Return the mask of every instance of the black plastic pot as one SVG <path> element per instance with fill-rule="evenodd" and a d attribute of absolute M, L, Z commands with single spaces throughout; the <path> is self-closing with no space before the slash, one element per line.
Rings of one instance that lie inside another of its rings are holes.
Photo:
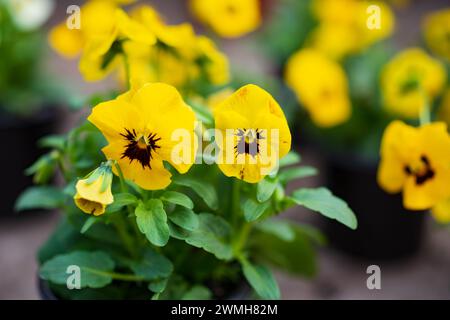
<path fill-rule="evenodd" d="M 400 259 L 410 257 L 419 250 L 424 234 L 425 216 L 424 212 L 410 211 L 403 209 L 401 195 L 390 195 L 384 192 L 378 185 L 376 180 L 377 164 L 376 160 L 365 160 L 360 158 L 348 156 L 331 156 L 326 158 L 326 174 L 327 184 L 334 194 L 345 200 L 356 214 L 358 221 L 358 230 L 351 230 L 332 220 L 325 221 L 324 229 L 331 245 L 349 254 L 362 258 L 384 260 Z"/>
<path fill-rule="evenodd" d="M 2 149 L 0 157 L 0 166 L 2 181 L 0 207 L 0 217 L 14 217 L 14 204 L 16 199 L 24 189 L 32 184 L 31 178 L 25 176 L 24 171 L 28 167 L 44 152 L 38 148 L 36 144 L 39 139 L 44 136 L 53 133 L 55 129 L 57 121 L 57 111 L 52 108 L 48 108 L 32 117 L 26 118 L 21 118 L 3 113 L 0 114 L 0 145 Z"/>

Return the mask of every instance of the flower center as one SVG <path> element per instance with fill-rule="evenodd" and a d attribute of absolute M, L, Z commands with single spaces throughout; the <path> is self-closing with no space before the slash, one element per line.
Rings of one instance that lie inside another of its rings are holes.
<path fill-rule="evenodd" d="M 423 184 L 434 177 L 435 173 L 430 164 L 429 160 L 426 156 L 422 155 L 419 162 L 413 165 L 405 165 L 404 169 L 407 175 L 411 175 L 415 177 L 415 181 L 417 185 L 421 185 Z"/>
<path fill-rule="evenodd" d="M 121 159 L 125 158 L 129 159 L 131 164 L 135 160 L 139 162 L 142 166 L 144 170 L 147 166 L 150 170 L 151 168 L 150 162 L 153 157 L 153 153 L 161 147 L 156 143 L 162 139 L 158 138 L 156 134 L 150 134 L 146 135 L 142 134 L 138 134 L 134 129 L 130 130 L 125 128 L 125 133 L 120 135 L 127 141 L 124 152 L 122 154 Z"/>
<path fill-rule="evenodd" d="M 235 149 L 236 155 L 244 154 L 248 154 L 254 157 L 259 154 L 260 148 L 259 141 L 263 139 L 262 132 L 258 129 L 255 130 L 251 129 L 238 129 L 236 135 L 239 139 L 238 143 L 236 144 Z"/>

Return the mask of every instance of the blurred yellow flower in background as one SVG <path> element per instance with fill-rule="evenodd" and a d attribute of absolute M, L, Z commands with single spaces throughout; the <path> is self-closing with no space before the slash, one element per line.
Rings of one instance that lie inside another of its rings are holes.
<path fill-rule="evenodd" d="M 331 58 L 338 60 L 349 54 L 355 54 L 369 47 L 375 43 L 391 35 L 394 29 L 395 19 L 393 12 L 387 4 L 379 1 L 337 0 L 314 0 L 312 4 L 312 9 L 319 22 L 318 26 L 312 32 L 308 40 L 307 45 L 321 51 Z M 379 11 L 379 25 L 369 28 L 369 21 L 371 25 L 372 7 Z"/>
<path fill-rule="evenodd" d="M 220 151 L 218 157 L 219 161 L 218 166 L 226 176 L 235 177 L 249 183 L 257 183 L 269 174 L 271 170 L 277 166 L 279 160 L 289 152 L 291 145 L 291 135 L 286 118 L 281 108 L 271 95 L 260 87 L 250 84 L 241 88 L 214 108 L 215 126 L 224 139 L 216 139 Z M 277 131 L 278 136 L 272 136 L 273 130 Z"/>
<path fill-rule="evenodd" d="M 391 61 L 384 66 L 381 76 L 381 87 L 384 101 L 383 102 L 385 108 L 392 113 L 407 118 L 418 118 L 423 107 L 427 105 L 441 92 L 446 81 L 446 73 L 445 68 L 442 63 L 428 55 L 421 48 L 411 48 L 398 53 Z"/>
<path fill-rule="evenodd" d="M 426 16 L 423 24 L 424 34 L 425 39 L 428 46 L 434 53 L 445 58 L 450 61 L 450 8 L 432 13 Z"/>
<path fill-rule="evenodd" d="M 149 82 L 163 82 L 174 86 L 180 89 L 189 83 L 189 81 L 197 76 L 199 72 L 197 66 L 191 61 L 185 59 L 175 51 L 167 50 L 163 47 L 155 46 L 147 46 L 133 42 L 124 43 L 124 51 L 128 58 L 130 82 L 132 88 L 138 88 Z M 123 74 L 123 82 L 127 81 L 125 71 Z"/>
<path fill-rule="evenodd" d="M 96 81 L 101 79 L 117 66 L 117 59 L 124 58 L 123 53 L 123 43 L 129 40 L 149 46 L 156 43 L 155 35 L 138 22 L 131 20 L 129 16 L 121 9 L 116 9 L 111 17 L 109 17 L 111 24 L 106 27 L 106 24 L 100 23 L 96 35 L 89 37 L 85 45 L 79 66 L 81 72 L 87 81 Z"/>
<path fill-rule="evenodd" d="M 288 85 L 295 93 L 299 102 L 306 108 L 315 124 L 321 127 L 331 127 L 342 123 L 348 120 L 351 114 L 351 104 L 349 96 L 347 79 L 343 68 L 336 62 L 328 58 L 318 51 L 310 49 L 302 49 L 289 58 L 286 66 L 285 75 L 285 80 Z"/>
<path fill-rule="evenodd" d="M 178 172 L 183 173 L 187 172 L 194 162 L 196 145 L 194 132 L 195 120 L 195 114 L 185 102 L 174 87 L 163 83 L 147 84 L 137 90 L 130 91 L 114 100 L 102 103 L 96 106 L 88 118 L 103 134 L 109 143 L 106 147 L 102 150 L 108 159 L 117 161 L 126 179 L 130 180 L 146 190 L 152 190 L 163 189 L 171 183 L 171 173 L 163 166 L 163 161 L 170 163 Z M 185 130 L 189 135 L 189 141 L 173 141 L 172 136 L 176 130 Z M 186 153 L 176 157 L 172 154 L 176 145 L 180 147 L 180 143 L 186 149 Z M 118 174 L 114 168 L 114 173 Z"/>
<path fill-rule="evenodd" d="M 180 52 L 185 56 L 193 56 L 195 48 L 195 33 L 190 23 L 184 23 L 176 25 L 167 25 L 164 20 L 154 8 L 148 5 L 140 5 L 132 10 L 130 13 L 131 18 L 145 26 L 149 31 L 156 35 L 157 45 L 172 48 Z"/>
<path fill-rule="evenodd" d="M 88 38 L 96 37 L 99 34 L 108 33 L 113 27 L 115 10 L 117 9 L 119 4 L 128 4 L 134 2 L 134 0 L 88 0 L 81 8 L 80 17 L 80 29 L 69 29 L 66 21 L 59 24 L 52 29 L 49 34 L 49 42 L 52 48 L 59 54 L 66 58 L 74 58 L 81 53 Z"/>
<path fill-rule="evenodd" d="M 130 82 L 132 87 L 139 87 L 148 82 L 164 82 L 172 85 L 180 89 L 186 89 L 201 77 L 213 85 L 221 85 L 227 83 L 230 77 L 227 57 L 219 51 L 211 40 L 203 36 L 196 36 L 191 25 L 187 23 L 176 25 L 166 25 L 162 19 L 154 9 L 149 6 L 141 6 L 131 12 L 131 17 L 142 24 L 155 34 L 157 41 L 154 45 L 150 46 L 141 43 L 133 42 L 125 43 L 123 47 L 129 62 Z"/>
<path fill-rule="evenodd" d="M 84 39 L 83 35 L 81 31 L 76 29 L 68 29 L 66 23 L 62 23 L 52 28 L 49 34 L 49 44 L 56 52 L 62 56 L 67 59 L 71 59 L 76 57 L 80 54 L 82 49 L 84 45 Z"/>
<path fill-rule="evenodd" d="M 231 38 L 240 37 L 257 29 L 261 23 L 260 5 L 259 0 L 217 0 L 213 1 L 209 0 L 190 0 L 190 8 L 193 14 L 203 23 L 211 28 L 215 32 L 222 37 Z"/>
<path fill-rule="evenodd" d="M 106 162 L 90 173 L 85 178 L 78 181 L 76 185 L 76 192 L 74 199 L 75 204 L 84 212 L 88 214 L 92 214 L 98 216 L 104 213 L 107 205 L 113 203 L 114 199 L 111 191 L 112 177 L 111 166 L 110 162 Z"/>
<path fill-rule="evenodd" d="M 386 129 L 383 136 L 380 153 L 381 159 L 378 171 L 378 183 L 384 190 L 390 193 L 397 193 L 403 190 L 403 201 L 404 207 L 410 210 L 424 210 L 429 209 L 446 199 L 450 197 L 450 137 L 445 123 L 439 122 L 429 124 L 416 128 L 397 120 L 391 123 Z"/>
<path fill-rule="evenodd" d="M 229 69 L 229 65 L 227 57 L 221 52 L 217 48 L 212 40 L 204 36 L 199 36 L 197 39 L 198 53 L 197 62 L 205 73 L 206 79 L 211 83 L 215 85 L 222 85 L 228 83 L 230 79 Z"/>
<path fill-rule="evenodd" d="M 431 212 L 434 219 L 438 222 L 442 224 L 449 224 L 450 222 L 450 198 L 440 202 L 435 206 L 433 207 Z"/>

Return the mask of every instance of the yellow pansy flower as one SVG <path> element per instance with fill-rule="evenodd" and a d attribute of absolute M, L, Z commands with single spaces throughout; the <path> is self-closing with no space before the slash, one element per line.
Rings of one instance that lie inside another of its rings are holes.
<path fill-rule="evenodd" d="M 278 164 L 278 160 L 289 152 L 291 145 L 291 136 L 287 121 L 281 108 L 270 94 L 256 85 L 246 85 L 227 98 L 214 109 L 215 127 L 221 138 L 216 138 L 219 149 L 218 166 L 225 175 L 231 177 L 236 177 L 249 183 L 255 183 L 260 181 Z"/>
<path fill-rule="evenodd" d="M 450 137 L 448 133 L 446 124 L 442 122 L 431 123 L 418 128 L 412 127 L 398 120 L 391 123 L 385 130 L 381 146 L 381 160 L 378 170 L 378 184 L 386 191 L 390 193 L 397 193 L 403 190 L 403 203 L 405 208 L 412 210 L 422 210 L 429 209 L 450 196 Z"/>
<path fill-rule="evenodd" d="M 318 51 L 310 49 L 302 49 L 289 58 L 286 66 L 285 75 L 285 80 L 289 87 L 293 90 L 301 104 L 308 110 L 314 123 L 321 127 L 329 127 L 337 125 L 347 121 L 351 114 L 351 103 L 349 98 L 347 78 L 343 69 L 338 63 L 328 58 Z"/>
<path fill-rule="evenodd" d="M 438 222 L 442 224 L 450 224 L 450 198 L 440 202 L 432 208 L 431 212 L 434 219 Z"/>
<path fill-rule="evenodd" d="M 207 0 L 190 0 L 190 7 L 193 14 L 203 23 L 210 27 L 215 32 L 222 37 L 233 38 L 242 36 L 257 29 L 261 23 L 261 16 L 259 0 L 217 0 L 213 1 Z"/>
<path fill-rule="evenodd" d="M 74 201 L 78 208 L 80 208 L 84 213 L 91 214 L 98 216 L 104 213 L 107 205 L 113 203 L 114 199 L 111 191 L 112 175 L 110 162 L 108 162 L 103 164 L 84 178 L 78 181 L 76 185 L 76 193 L 74 197 Z"/>
<path fill-rule="evenodd" d="M 96 81 L 101 79 L 106 76 L 109 72 L 115 68 L 119 58 L 121 58 L 123 53 L 123 43 L 130 40 L 147 45 L 153 45 L 156 41 L 155 35 L 142 25 L 135 21 L 131 20 L 123 10 L 119 9 L 115 9 L 113 15 L 107 18 L 109 23 L 105 23 L 101 20 L 94 36 L 91 36 L 87 39 L 79 65 L 80 70 L 86 81 Z"/>
<path fill-rule="evenodd" d="M 449 38 L 450 30 L 450 8 L 447 8 L 427 15 L 424 21 L 424 34 L 426 42 L 429 48 L 436 54 L 446 58 L 448 60 L 450 60 L 450 36 Z"/>
<path fill-rule="evenodd" d="M 196 148 L 194 132 L 195 120 L 195 114 L 185 102 L 174 87 L 163 83 L 151 83 L 136 90 L 132 90 L 114 100 L 102 103 L 95 107 L 88 119 L 92 123 L 103 133 L 109 144 L 102 150 L 108 159 L 116 160 L 126 179 L 131 180 L 144 189 L 151 190 L 163 189 L 171 183 L 171 173 L 163 166 L 163 161 L 170 163 L 179 173 L 186 173 L 193 163 Z M 177 141 L 176 133 L 188 133 L 187 140 Z M 185 151 L 181 154 L 177 153 L 178 147 Z M 113 171 L 117 174 L 115 167 Z"/>
<path fill-rule="evenodd" d="M 418 118 L 423 107 L 429 103 L 439 94 L 446 82 L 446 74 L 444 66 L 438 60 L 434 59 L 428 55 L 420 48 L 413 48 L 402 51 L 398 54 L 389 62 L 384 66 L 381 76 L 381 86 L 384 102 L 384 107 L 389 111 L 395 114 L 411 119 Z"/>
<path fill-rule="evenodd" d="M 314 0 L 312 4 L 313 11 L 319 22 L 318 26 L 311 34 L 307 42 L 310 47 L 317 49 L 333 59 L 340 59 L 349 54 L 354 54 L 391 35 L 394 29 L 395 19 L 390 7 L 384 3 L 379 1 L 337 0 Z M 373 15 L 372 11 L 367 11 L 370 7 L 379 9 L 379 16 Z M 379 17 L 379 21 L 370 18 L 372 14 L 374 18 Z"/>

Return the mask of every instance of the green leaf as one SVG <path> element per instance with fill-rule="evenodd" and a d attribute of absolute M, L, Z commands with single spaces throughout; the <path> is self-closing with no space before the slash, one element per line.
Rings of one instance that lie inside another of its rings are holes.
<path fill-rule="evenodd" d="M 279 180 L 283 183 L 286 183 L 294 180 L 308 177 L 312 176 L 317 175 L 318 172 L 316 168 L 308 166 L 305 166 L 301 167 L 289 168 L 280 172 L 279 176 Z"/>
<path fill-rule="evenodd" d="M 309 230 L 303 226 L 285 221 L 281 221 L 289 228 L 289 232 L 293 234 L 293 238 L 288 238 L 278 231 L 274 232 L 275 229 L 261 228 L 258 226 L 252 236 L 250 244 L 253 250 L 253 256 L 257 259 L 293 274 L 309 278 L 315 276 L 317 268 L 316 254 L 314 245 L 318 243 L 317 239 L 318 235 Z M 267 226 L 274 224 L 276 220 L 272 219 L 270 222 L 268 221 Z M 283 227 L 278 230 L 281 231 Z"/>
<path fill-rule="evenodd" d="M 334 196 L 328 189 L 324 188 L 311 189 L 305 188 L 306 189 L 301 189 L 294 192 L 291 197 L 296 204 L 304 206 L 309 209 L 320 213 L 329 218 L 334 219 L 352 229 L 357 229 L 357 219 L 353 212 L 343 200 Z"/>
<path fill-rule="evenodd" d="M 141 202 L 137 207 L 135 211 L 136 218 L 137 224 L 140 230 L 147 238 L 151 243 L 157 246 L 162 246 L 166 245 L 169 239 L 169 228 L 167 222 L 167 217 L 163 207 L 163 203 L 157 199 L 151 199 L 145 204 Z"/>
<path fill-rule="evenodd" d="M 189 101 L 189 104 L 195 112 L 197 119 L 206 125 L 212 126 L 214 123 L 214 119 L 207 106 L 201 105 L 197 102 L 193 101 Z"/>
<path fill-rule="evenodd" d="M 260 203 L 253 199 L 247 199 L 244 203 L 242 209 L 244 213 L 245 220 L 249 222 L 257 220 L 262 214 L 264 214 L 271 204 L 268 200 L 268 202 Z"/>
<path fill-rule="evenodd" d="M 214 210 L 218 210 L 218 197 L 216 193 L 215 189 L 211 184 L 201 181 L 196 180 L 186 177 L 179 177 L 173 181 L 175 182 L 173 183 L 190 188 L 201 197 L 208 206 L 210 208 Z"/>
<path fill-rule="evenodd" d="M 264 202 L 270 199 L 270 198 L 273 194 L 278 184 L 278 180 L 275 178 L 266 177 L 261 181 L 257 184 L 257 200 L 260 202 Z"/>
<path fill-rule="evenodd" d="M 189 235 L 189 231 L 180 227 L 169 221 L 168 226 L 169 224 L 169 230 L 170 236 L 176 239 L 181 240 L 185 240 L 187 239 Z"/>
<path fill-rule="evenodd" d="M 284 157 L 280 159 L 279 164 L 280 167 L 284 167 L 300 163 L 301 159 L 300 155 L 292 151 L 291 151 Z"/>
<path fill-rule="evenodd" d="M 185 207 L 189 209 L 193 209 L 194 205 L 191 199 L 187 196 L 185 194 L 173 191 L 167 191 L 161 196 L 161 200 L 178 205 Z"/>
<path fill-rule="evenodd" d="M 31 166 L 25 170 L 25 175 L 33 175 L 33 182 L 36 184 L 44 184 L 48 183 L 55 173 L 57 166 L 57 160 L 59 156 L 57 151 L 53 151 L 49 153 L 42 156 Z"/>
<path fill-rule="evenodd" d="M 266 299 L 271 300 L 280 299 L 280 291 L 277 283 L 269 269 L 264 266 L 260 265 L 253 265 L 245 259 L 241 259 L 244 276 L 255 291 L 262 299 Z"/>
<path fill-rule="evenodd" d="M 130 205 L 134 205 L 138 201 L 136 197 L 132 194 L 128 193 L 119 193 L 114 195 L 114 202 L 106 208 L 106 213 L 112 213 L 116 212 L 120 210 L 124 207 Z"/>
<path fill-rule="evenodd" d="M 100 218 L 95 216 L 90 216 L 86 221 L 80 231 L 83 234 L 89 230 L 93 225 L 99 221 L 100 221 Z"/>
<path fill-rule="evenodd" d="M 203 286 L 199 285 L 195 285 L 188 291 L 182 296 L 181 300 L 207 300 L 211 299 L 212 295 L 211 291 L 207 288 Z"/>
<path fill-rule="evenodd" d="M 24 192 L 20 196 L 16 202 L 15 206 L 15 210 L 19 211 L 33 209 L 52 209 L 60 207 L 64 203 L 65 199 L 64 193 L 60 190 L 54 187 L 43 186 L 41 187 L 33 187 L 29 188 Z"/>
<path fill-rule="evenodd" d="M 69 276 L 73 273 L 68 272 L 70 266 L 78 266 L 80 269 L 80 282 L 81 288 L 101 288 L 111 283 L 112 279 L 110 273 L 114 268 L 114 262 L 106 253 L 99 251 L 90 252 L 84 251 L 75 251 L 68 254 L 59 255 L 44 263 L 40 270 L 40 275 L 42 279 L 50 281 L 56 284 L 66 284 Z"/>
<path fill-rule="evenodd" d="M 132 263 L 131 268 L 136 275 L 141 277 L 146 280 L 150 281 L 163 278 L 168 278 L 173 270 L 173 266 L 170 260 L 169 260 L 164 256 L 151 249 L 147 249 L 141 261 L 137 263 Z"/>
<path fill-rule="evenodd" d="M 232 251 L 231 247 L 227 241 L 231 233 L 231 229 L 228 223 L 222 218 L 211 214 L 203 213 L 199 215 L 199 225 L 197 229 L 189 234 L 185 241 L 189 244 L 198 248 L 202 248 L 206 251 L 215 255 L 218 259 L 227 260 L 232 259 Z"/>
<path fill-rule="evenodd" d="M 168 215 L 170 221 L 171 221 L 178 226 L 190 231 L 193 231 L 198 228 L 199 224 L 199 219 L 197 215 L 191 210 L 187 208 L 179 207 L 177 207 L 173 212 Z"/>
<path fill-rule="evenodd" d="M 278 219 L 269 219 L 271 220 L 266 220 L 259 223 L 255 225 L 256 228 L 262 231 L 273 235 L 285 241 L 293 241 L 295 238 L 295 232 L 293 231 L 289 222 Z"/>
<path fill-rule="evenodd" d="M 165 289 L 167 285 L 168 281 L 168 278 L 164 278 L 166 279 L 155 280 L 157 281 L 152 282 L 148 285 L 148 289 L 153 292 L 156 293 L 162 293 Z"/>
<path fill-rule="evenodd" d="M 65 135 L 50 135 L 40 139 L 38 142 L 39 147 L 46 148 L 56 149 L 61 151 L 65 149 L 67 139 Z"/>

